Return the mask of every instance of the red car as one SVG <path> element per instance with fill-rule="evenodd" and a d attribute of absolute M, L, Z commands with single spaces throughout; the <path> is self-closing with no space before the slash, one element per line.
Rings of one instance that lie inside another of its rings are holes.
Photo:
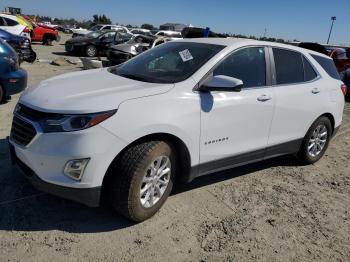
<path fill-rule="evenodd" d="M 59 31 L 51 27 L 50 27 L 43 25 L 39 25 L 32 21 L 29 17 L 25 17 L 32 25 L 33 26 L 33 30 L 31 32 L 31 40 L 34 42 L 41 42 L 45 45 L 51 45 L 52 41 L 58 41 L 59 43 L 60 39 Z"/>

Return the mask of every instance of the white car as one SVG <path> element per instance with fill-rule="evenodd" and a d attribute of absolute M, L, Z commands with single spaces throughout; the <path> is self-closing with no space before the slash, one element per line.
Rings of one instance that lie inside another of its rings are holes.
<path fill-rule="evenodd" d="M 176 31 L 158 31 L 155 35 L 155 36 L 160 37 L 164 37 L 171 38 L 175 40 L 177 39 L 181 39 L 183 38 L 181 33 Z"/>
<path fill-rule="evenodd" d="M 147 29 L 139 28 L 133 28 L 135 29 L 131 29 L 130 32 L 131 34 L 138 35 L 152 35 L 151 31 Z"/>
<path fill-rule="evenodd" d="M 16 35 L 18 35 L 26 37 L 30 39 L 30 31 L 28 30 L 27 29 L 25 25 L 20 24 L 16 16 L 4 14 L 0 14 L 0 29 L 2 29 Z"/>
<path fill-rule="evenodd" d="M 10 138 L 11 158 L 39 190 L 83 203 L 89 206 L 99 206 L 102 192 L 108 197 L 117 211 L 135 221 L 145 220 L 156 213 L 168 197 L 176 180 L 189 182 L 197 177 L 241 165 L 277 156 L 296 153 L 302 162 L 309 164 L 318 161 L 324 154 L 332 137 L 341 125 L 345 90 L 333 62 L 329 57 L 312 51 L 278 43 L 231 39 L 202 38 L 173 41 L 155 47 L 116 67 L 78 72 L 58 76 L 42 82 L 39 86 L 27 89 L 20 98 L 15 110 Z"/>
<path fill-rule="evenodd" d="M 71 29 L 72 33 L 73 31 L 73 36 L 83 36 L 94 31 L 112 30 L 125 33 L 131 34 L 131 33 L 128 28 L 124 27 L 125 26 L 111 25 L 96 25 L 88 29 L 79 28 L 77 29 Z"/>

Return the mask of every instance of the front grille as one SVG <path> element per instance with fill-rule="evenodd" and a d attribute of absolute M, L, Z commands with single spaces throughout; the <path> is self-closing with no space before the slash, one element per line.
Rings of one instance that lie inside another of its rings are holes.
<path fill-rule="evenodd" d="M 36 121 L 41 120 L 50 116 L 56 115 L 52 113 L 47 113 L 35 110 L 26 106 L 22 104 L 18 104 L 15 110 L 15 113 L 18 114 L 23 117 L 32 121 Z"/>
<path fill-rule="evenodd" d="M 13 141 L 17 144 L 24 146 L 28 145 L 33 139 L 36 135 L 36 131 L 33 125 L 27 122 L 16 116 L 14 116 L 12 124 L 10 139 Z"/>

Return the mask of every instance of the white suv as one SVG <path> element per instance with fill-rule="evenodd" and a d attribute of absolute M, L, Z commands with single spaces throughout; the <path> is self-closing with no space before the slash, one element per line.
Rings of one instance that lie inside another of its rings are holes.
<path fill-rule="evenodd" d="M 248 40 L 206 38 L 181 40 L 166 43 L 149 50 L 119 66 L 106 69 L 91 70 L 58 76 L 42 82 L 39 86 L 27 89 L 22 95 L 15 110 L 10 140 L 10 148 L 13 161 L 26 175 L 38 189 L 92 206 L 99 206 L 102 193 L 107 196 L 117 211 L 135 221 L 145 220 L 157 212 L 168 197 L 176 180 L 189 182 L 196 177 L 248 163 L 295 152 L 304 163 L 314 163 L 322 157 L 332 136 L 341 124 L 344 105 L 343 85 L 331 59 L 319 53 L 291 46 L 274 43 Z"/>

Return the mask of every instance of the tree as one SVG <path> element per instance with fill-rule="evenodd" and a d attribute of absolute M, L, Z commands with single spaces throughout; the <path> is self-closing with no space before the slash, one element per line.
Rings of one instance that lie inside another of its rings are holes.
<path fill-rule="evenodd" d="M 93 14 L 93 23 L 98 24 L 112 24 L 111 20 L 105 15 L 103 14 L 104 15 L 99 15 L 95 14 L 94 16 Z"/>
<path fill-rule="evenodd" d="M 155 29 L 154 28 L 154 26 L 150 24 L 149 24 L 145 23 L 147 24 L 143 24 L 142 23 L 141 28 L 151 30 Z"/>

